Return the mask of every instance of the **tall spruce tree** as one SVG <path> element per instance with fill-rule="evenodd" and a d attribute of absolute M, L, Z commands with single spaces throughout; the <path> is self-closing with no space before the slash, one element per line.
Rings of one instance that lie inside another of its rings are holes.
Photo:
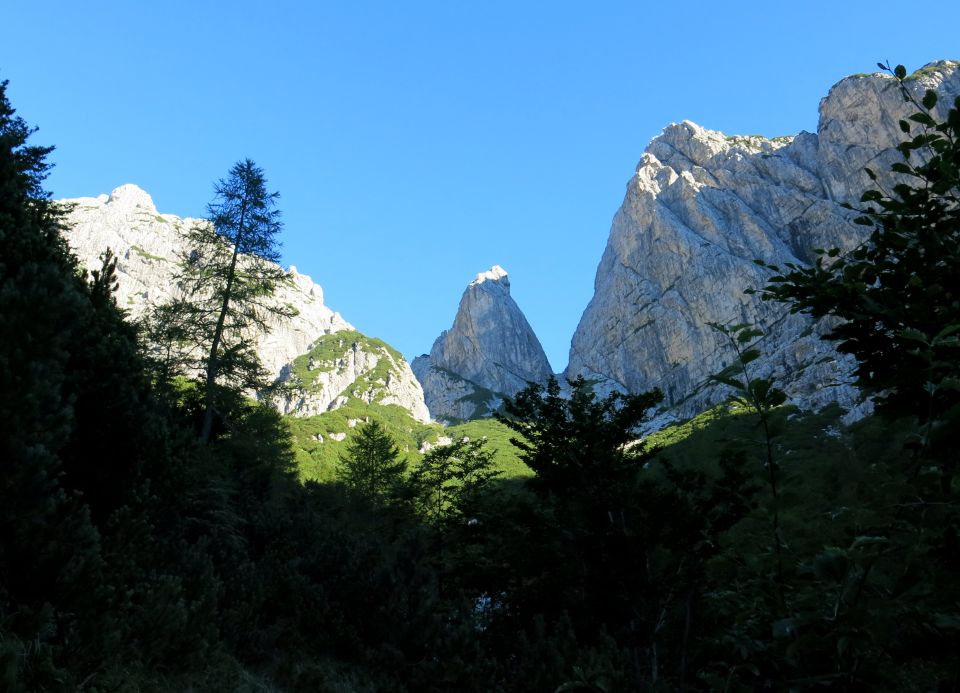
<path fill-rule="evenodd" d="M 264 171 L 248 158 L 232 166 L 227 177 L 215 184 L 215 199 L 208 207 L 208 223 L 197 224 L 189 231 L 189 248 L 182 260 L 182 268 L 178 278 L 180 293 L 177 299 L 155 311 L 150 336 L 161 343 L 165 375 L 178 370 L 202 374 L 204 399 L 200 439 L 205 442 L 210 439 L 218 406 L 218 387 L 246 390 L 263 388 L 267 384 L 265 372 L 254 348 L 254 334 L 268 330 L 267 320 L 270 315 L 292 315 L 292 310 L 276 304 L 272 295 L 285 274 L 278 265 L 279 247 L 276 237 L 282 226 L 277 206 L 278 192 L 268 192 Z"/>

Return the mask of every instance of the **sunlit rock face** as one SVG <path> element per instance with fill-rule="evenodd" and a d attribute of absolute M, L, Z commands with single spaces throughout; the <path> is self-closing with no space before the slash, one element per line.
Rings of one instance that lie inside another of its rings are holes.
<path fill-rule="evenodd" d="M 91 270 L 100 268 L 100 255 L 109 248 L 117 257 L 117 303 L 136 319 L 150 307 L 170 301 L 177 289 L 176 275 L 187 246 L 186 233 L 192 225 L 207 222 L 158 212 L 149 194 L 134 185 L 127 184 L 117 188 L 109 195 L 60 201 L 69 206 L 67 241 L 83 266 Z M 268 371 L 282 381 L 289 380 L 294 360 L 315 348 L 323 337 L 355 329 L 337 313 L 325 305 L 322 288 L 291 266 L 274 294 L 276 304 L 295 311 L 294 317 L 269 316 L 269 332 L 253 334 L 257 352 Z M 400 404 L 422 421 L 428 418 L 420 387 L 405 361 L 385 346 L 362 351 L 358 362 L 325 364 L 323 379 L 300 399 L 288 388 L 276 404 L 283 413 L 306 416 L 317 413 L 317 401 L 322 401 L 324 410 L 331 409 L 348 400 L 347 391 L 352 391 L 357 379 L 376 371 L 382 378 L 364 380 L 367 401 Z M 381 359 L 390 363 L 377 370 Z"/>
<path fill-rule="evenodd" d="M 424 401 L 424 394 L 409 365 L 399 352 L 380 340 L 368 337 L 354 330 L 344 330 L 317 338 L 308 352 L 299 356 L 282 373 L 283 386 L 275 398 L 281 413 L 303 416 L 314 416 L 337 408 L 352 401 L 368 404 L 396 405 L 408 410 L 413 418 L 424 423 L 429 422 L 431 417 Z"/>
<path fill-rule="evenodd" d="M 857 408 L 858 394 L 849 384 L 852 361 L 838 356 L 819 336 L 828 328 L 802 315 L 790 315 L 783 304 L 763 302 L 743 291 L 764 286 L 771 273 L 754 263 L 755 258 L 781 266 L 813 262 L 818 248 L 852 248 L 864 240 L 870 230 L 852 223 L 855 214 L 840 204 L 857 204 L 863 191 L 871 186 L 863 166 L 870 166 L 889 190 L 889 166 L 900 157 L 893 147 L 904 139 L 897 122 L 917 110 L 903 98 L 894 79 L 880 74 L 849 77 L 836 84 L 821 102 L 818 132 L 770 139 L 757 136 L 731 137 L 687 121 L 669 126 L 647 146 L 613 221 L 607 245 L 595 277 L 595 291 L 572 340 L 567 377 L 581 375 L 597 381 L 601 390 L 644 391 L 658 386 L 666 395 L 665 406 L 679 416 L 692 415 L 727 396 L 706 381 L 735 358 L 731 344 L 707 323 L 751 323 L 764 331 L 763 358 L 751 365 L 754 376 L 775 374 L 795 403 L 813 409 L 834 401 Z M 908 81 L 919 101 L 927 88 L 940 92 L 940 117 L 960 92 L 960 63 L 942 62 L 929 65 Z"/>
<path fill-rule="evenodd" d="M 444 420 L 459 420 L 488 415 L 499 406 L 503 395 L 514 395 L 531 382 L 544 383 L 552 372 L 541 345 L 522 312 L 510 294 L 510 282 L 506 271 L 498 265 L 489 270 L 478 274 L 464 292 L 452 327 L 437 338 L 430 353 L 416 358 L 411 366 L 424 388 L 427 405 L 433 417 Z"/>

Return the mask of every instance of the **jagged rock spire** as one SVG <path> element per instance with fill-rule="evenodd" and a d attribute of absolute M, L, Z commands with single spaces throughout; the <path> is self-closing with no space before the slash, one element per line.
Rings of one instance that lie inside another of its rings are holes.
<path fill-rule="evenodd" d="M 522 312 L 510 294 L 510 284 L 507 272 L 498 264 L 489 270 L 476 275 L 464 292 L 452 327 L 437 338 L 429 355 L 423 355 L 414 360 L 413 368 L 424 387 L 427 404 L 434 417 L 444 419 L 464 419 L 487 414 L 496 407 L 502 395 L 514 395 L 531 382 L 543 382 L 551 375 L 552 370 L 540 343 Z"/>

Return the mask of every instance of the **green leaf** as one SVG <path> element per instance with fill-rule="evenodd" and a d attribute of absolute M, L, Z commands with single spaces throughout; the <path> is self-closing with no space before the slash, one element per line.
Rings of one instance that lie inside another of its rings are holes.
<path fill-rule="evenodd" d="M 898 80 L 902 80 L 906 77 L 907 73 L 905 67 L 902 65 L 897 65 L 894 70 L 894 74 Z"/>
<path fill-rule="evenodd" d="M 932 90 L 927 90 L 923 98 L 922 103 L 925 108 L 930 109 L 935 108 L 938 98 L 936 92 Z"/>
<path fill-rule="evenodd" d="M 943 390 L 960 391 L 960 378 L 949 376 L 941 380 L 940 387 Z"/>
<path fill-rule="evenodd" d="M 909 119 L 921 124 L 931 127 L 935 127 L 936 124 L 932 117 L 925 113 L 916 113 L 910 116 L 909 115 Z M 926 140 L 920 142 L 917 144 L 926 144 Z"/>
<path fill-rule="evenodd" d="M 728 329 L 724 326 L 719 323 L 715 322 L 706 322 L 707 325 L 714 330 L 723 334 L 728 334 Z"/>
<path fill-rule="evenodd" d="M 769 379 L 756 379 L 749 382 L 749 390 L 760 404 L 766 404 L 766 399 L 773 382 Z"/>
<path fill-rule="evenodd" d="M 782 390 L 778 388 L 773 388 L 769 394 L 767 402 L 769 407 L 775 407 L 779 406 L 785 402 L 787 398 L 786 393 Z"/>
<path fill-rule="evenodd" d="M 745 389 L 742 383 L 733 378 L 722 375 L 709 375 L 709 380 L 727 385 L 742 391 Z"/>
<path fill-rule="evenodd" d="M 933 616 L 933 622 L 936 627 L 941 630 L 960 631 L 960 616 L 954 613 L 935 613 Z"/>
<path fill-rule="evenodd" d="M 876 536 L 862 535 L 856 537 L 850 547 L 856 549 L 868 546 L 885 545 L 889 544 L 889 539 L 882 536 Z"/>
<path fill-rule="evenodd" d="M 935 345 L 943 338 L 947 337 L 956 333 L 960 331 L 960 325 L 949 325 L 941 330 L 935 337 L 933 341 Z"/>
<path fill-rule="evenodd" d="M 897 122 L 899 122 L 899 126 L 902 132 L 909 134 L 911 131 L 911 127 L 908 121 L 902 119 Z"/>
<path fill-rule="evenodd" d="M 921 331 L 915 328 L 904 328 L 899 334 L 901 338 L 913 341 L 920 342 L 924 344 L 928 344 L 928 336 Z"/>

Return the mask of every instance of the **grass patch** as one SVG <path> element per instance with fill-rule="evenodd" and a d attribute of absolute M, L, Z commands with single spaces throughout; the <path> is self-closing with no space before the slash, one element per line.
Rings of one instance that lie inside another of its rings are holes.
<path fill-rule="evenodd" d="M 494 451 L 494 462 L 504 478 L 521 478 L 531 476 L 531 471 L 520 461 L 516 448 L 508 441 L 513 434 L 507 427 L 492 419 L 477 420 L 446 428 L 436 423 L 423 424 L 414 419 L 407 410 L 397 405 L 368 404 L 360 400 L 353 398 L 341 408 L 312 417 L 285 417 L 291 438 L 301 480 L 329 481 L 336 478 L 338 461 L 360 425 L 368 420 L 377 420 L 394 440 L 412 469 L 423 459 L 419 449 L 425 443 L 435 444 L 443 436 L 455 439 L 465 435 L 471 439 L 487 438 L 489 448 Z M 344 441 L 336 441 L 330 434 L 346 434 Z M 357 422 L 352 428 L 350 421 Z"/>
<path fill-rule="evenodd" d="M 945 61 L 940 63 L 925 66 L 920 68 L 907 76 L 904 81 L 916 80 L 923 77 L 930 76 L 942 71 L 945 65 L 957 65 L 957 63 L 953 61 Z"/>
<path fill-rule="evenodd" d="M 527 478 L 533 475 L 533 471 L 520 460 L 517 448 L 510 443 L 510 438 L 518 436 L 512 430 L 495 419 L 488 418 L 469 421 L 447 428 L 446 435 L 455 439 L 462 436 L 468 436 L 471 440 L 486 437 L 489 450 L 493 450 L 497 469 L 501 471 L 503 478 Z"/>
<path fill-rule="evenodd" d="M 368 337 L 355 330 L 345 330 L 322 336 L 315 341 L 308 352 L 296 358 L 293 362 L 291 368 L 292 379 L 290 385 L 310 390 L 313 386 L 319 373 L 333 371 L 337 366 L 338 362 L 346 356 L 347 352 L 353 349 L 369 353 L 375 353 L 381 349 L 395 358 L 395 360 L 402 360 L 402 356 L 394 349 L 381 340 Z M 384 379 L 390 368 L 389 363 L 384 363 L 385 359 L 380 359 L 381 362 L 367 378 L 379 376 Z"/>
<path fill-rule="evenodd" d="M 152 254 L 147 251 L 139 245 L 134 245 L 129 249 L 136 254 L 148 260 L 164 262 L 168 262 L 170 261 L 166 258 Z"/>
<path fill-rule="evenodd" d="M 396 405 L 367 404 L 354 400 L 335 410 L 312 417 L 285 417 L 291 435 L 294 452 L 301 480 L 329 481 L 336 478 L 338 461 L 361 423 L 371 419 L 379 421 L 394 440 L 404 456 L 419 458 L 418 447 L 421 441 L 419 429 L 425 426 L 411 417 L 408 411 Z M 336 441 L 331 434 L 346 434 L 343 441 Z M 350 421 L 358 422 L 352 428 Z"/>

